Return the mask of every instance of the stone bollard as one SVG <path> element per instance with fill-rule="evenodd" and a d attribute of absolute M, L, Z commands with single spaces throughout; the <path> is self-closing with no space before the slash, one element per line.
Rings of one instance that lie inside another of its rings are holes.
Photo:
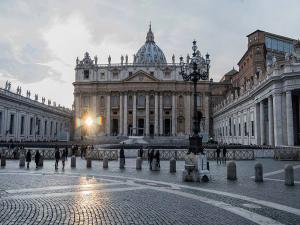
<path fill-rule="evenodd" d="M 42 155 L 41 154 L 38 164 L 39 167 L 43 167 L 44 156 Z"/>
<path fill-rule="evenodd" d="M 6 165 L 6 156 L 2 154 L 1 157 L 1 167 L 5 167 Z"/>
<path fill-rule="evenodd" d="M 237 179 L 236 170 L 236 163 L 234 161 L 230 161 L 227 165 L 227 179 L 230 180 L 235 180 Z"/>
<path fill-rule="evenodd" d="M 256 163 L 255 166 L 255 182 L 263 182 L 263 167 L 261 163 Z"/>
<path fill-rule="evenodd" d="M 23 154 L 20 156 L 19 167 L 25 167 L 25 156 Z"/>
<path fill-rule="evenodd" d="M 74 155 L 72 155 L 71 160 L 71 168 L 76 168 L 76 156 Z"/>
<path fill-rule="evenodd" d="M 293 186 L 294 184 L 294 170 L 293 166 L 288 164 L 289 165 L 285 165 L 285 170 L 284 168 L 285 174 L 285 185 L 289 186 Z"/>
<path fill-rule="evenodd" d="M 141 170 L 142 168 L 142 158 L 141 157 L 137 157 L 136 162 L 136 168 L 137 170 Z"/>
<path fill-rule="evenodd" d="M 125 165 L 125 158 L 120 158 L 119 164 L 119 168 L 122 169 L 124 169 Z"/>
<path fill-rule="evenodd" d="M 175 173 L 176 171 L 176 161 L 173 157 L 170 161 L 170 173 Z"/>
<path fill-rule="evenodd" d="M 86 164 L 87 168 L 91 168 L 92 166 L 92 162 L 91 158 L 86 158 Z"/>
<path fill-rule="evenodd" d="M 108 168 L 108 158 L 106 155 L 103 160 L 103 168 L 106 168 L 104 169 Z"/>

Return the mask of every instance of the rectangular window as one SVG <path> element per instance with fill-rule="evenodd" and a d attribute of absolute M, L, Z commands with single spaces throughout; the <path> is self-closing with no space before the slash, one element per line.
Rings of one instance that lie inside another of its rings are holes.
<path fill-rule="evenodd" d="M 271 40 L 268 36 L 267 38 L 266 36 L 265 41 L 266 48 L 271 48 Z"/>
<path fill-rule="evenodd" d="M 241 126 L 240 122 L 238 126 L 239 132 L 239 136 L 241 136 Z"/>
<path fill-rule="evenodd" d="M 58 123 L 56 121 L 55 130 L 55 137 L 57 135 L 58 129 Z"/>
<path fill-rule="evenodd" d="M 89 107 L 89 96 L 83 96 L 82 101 L 83 107 L 85 108 Z"/>
<path fill-rule="evenodd" d="M 20 134 L 23 135 L 24 135 L 24 127 L 25 123 L 24 125 L 25 121 L 25 117 L 23 116 L 21 116 L 21 121 Z"/>
<path fill-rule="evenodd" d="M 231 127 L 232 129 L 231 124 L 231 118 L 229 118 L 229 136 L 232 136 L 232 132 Z"/>
<path fill-rule="evenodd" d="M 45 120 L 44 125 L 44 135 L 47 135 L 47 120 Z"/>
<path fill-rule="evenodd" d="M 53 121 L 51 121 L 50 126 L 50 136 L 52 136 L 53 128 Z"/>
<path fill-rule="evenodd" d="M 276 45 L 278 45 L 278 41 L 276 39 L 272 39 L 272 49 L 274 50 L 278 50 L 278 46 Z"/>
<path fill-rule="evenodd" d="M 248 136 L 247 131 L 247 124 L 248 123 L 244 122 L 244 135 L 247 136 Z"/>
<path fill-rule="evenodd" d="M 9 134 L 13 134 L 14 130 L 14 114 L 11 114 L 10 117 Z"/>
<path fill-rule="evenodd" d="M 0 134 L 2 134 L 2 111 L 0 111 Z"/>
<path fill-rule="evenodd" d="M 36 134 L 39 135 L 40 135 L 40 119 L 36 118 L 36 125 L 37 129 Z"/>
<path fill-rule="evenodd" d="M 255 134 L 254 131 L 254 121 L 251 121 L 251 135 L 253 138 Z"/>
<path fill-rule="evenodd" d="M 30 121 L 30 135 L 34 134 L 33 133 L 33 119 L 31 116 Z"/>
<path fill-rule="evenodd" d="M 84 70 L 84 79 L 89 79 L 89 70 Z"/>

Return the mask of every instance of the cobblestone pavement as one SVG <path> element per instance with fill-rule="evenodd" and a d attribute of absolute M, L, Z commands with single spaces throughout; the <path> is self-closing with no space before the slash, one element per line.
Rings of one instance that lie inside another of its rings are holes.
<path fill-rule="evenodd" d="M 45 161 L 43 168 L 36 170 L 32 162 L 30 169 L 18 168 L 18 161 L 7 161 L 6 167 L 0 169 L 0 224 L 136 224 L 140 225 L 147 224 L 300 224 L 300 182 L 300 163 L 276 161 L 269 159 L 264 159 L 253 161 L 237 161 L 238 180 L 233 182 L 226 181 L 226 166 L 210 162 L 212 176 L 209 183 L 182 183 L 181 176 L 184 165 L 182 161 L 177 162 L 177 171 L 174 175 L 169 173 L 169 162 L 161 161 L 161 171 L 149 171 L 147 162 L 143 162 L 143 169 L 138 172 L 135 168 L 135 159 L 127 159 L 125 170 L 118 169 L 118 161 L 110 161 L 108 169 L 102 169 L 102 161 L 93 161 L 90 169 L 86 169 L 86 161 L 77 157 L 77 169 L 70 169 L 70 159 L 66 163 L 66 167 L 63 171 L 60 164 L 58 171 L 54 171 L 54 161 Z M 285 186 L 283 168 L 286 163 L 294 164 L 296 185 L 292 187 Z M 253 176 L 255 163 L 259 161 L 264 165 L 265 181 L 259 184 L 254 182 Z"/>

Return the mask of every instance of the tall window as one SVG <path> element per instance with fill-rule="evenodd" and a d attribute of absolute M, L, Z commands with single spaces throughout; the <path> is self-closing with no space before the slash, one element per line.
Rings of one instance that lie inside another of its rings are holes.
<path fill-rule="evenodd" d="M 184 107 L 184 100 L 182 95 L 180 95 L 179 98 L 179 107 Z"/>
<path fill-rule="evenodd" d="M 55 137 L 57 135 L 58 129 L 58 123 L 56 121 L 55 130 Z"/>
<path fill-rule="evenodd" d="M 164 95 L 164 106 L 167 107 L 171 107 L 171 96 L 170 95 L 166 95 L 165 97 Z"/>
<path fill-rule="evenodd" d="M 234 123 L 233 128 L 234 132 L 234 136 L 236 136 L 236 120 L 234 118 Z"/>
<path fill-rule="evenodd" d="M 232 136 L 231 123 L 231 118 L 229 118 L 229 136 Z"/>
<path fill-rule="evenodd" d="M 47 135 L 47 120 L 45 120 L 44 125 L 44 135 Z"/>
<path fill-rule="evenodd" d="M 11 114 L 10 117 L 9 134 L 13 134 L 14 130 L 14 114 Z"/>
<path fill-rule="evenodd" d="M 53 130 L 53 121 L 51 121 L 50 126 L 50 136 L 52 136 Z"/>
<path fill-rule="evenodd" d="M 119 100 L 119 96 L 114 95 L 112 96 L 111 97 L 111 103 L 112 107 L 118 107 L 119 103 L 118 98 Z"/>
<path fill-rule="evenodd" d="M 24 129 L 25 117 L 23 116 L 21 116 L 21 121 L 20 134 L 23 135 L 24 135 Z"/>
<path fill-rule="evenodd" d="M 84 70 L 84 79 L 89 79 L 89 70 Z"/>
<path fill-rule="evenodd" d="M 82 101 L 83 107 L 89 107 L 89 96 L 83 96 Z"/>
<path fill-rule="evenodd" d="M 30 135 L 34 134 L 33 133 L 33 119 L 31 116 L 30 121 Z"/>
<path fill-rule="evenodd" d="M 40 119 L 36 118 L 36 125 L 37 129 L 36 134 L 39 135 L 40 135 L 40 121 L 41 123 Z"/>
<path fill-rule="evenodd" d="M 201 96 L 197 95 L 197 107 L 200 107 L 201 105 Z"/>
<path fill-rule="evenodd" d="M 145 107 L 146 100 L 144 95 L 139 95 L 138 98 L 138 106 L 143 107 Z"/>
<path fill-rule="evenodd" d="M 2 111 L 0 111 L 0 134 L 2 134 Z"/>

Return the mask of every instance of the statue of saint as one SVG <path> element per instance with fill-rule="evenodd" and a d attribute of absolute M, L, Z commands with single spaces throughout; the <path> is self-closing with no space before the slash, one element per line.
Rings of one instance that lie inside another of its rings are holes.
<path fill-rule="evenodd" d="M 125 59 L 125 63 L 128 64 L 128 55 L 126 53 Z"/>
<path fill-rule="evenodd" d="M 94 60 L 95 65 L 97 65 L 98 59 L 97 55 L 96 57 L 95 55 Z"/>
<path fill-rule="evenodd" d="M 109 66 L 111 63 L 111 56 L 109 54 L 108 61 Z"/>
<path fill-rule="evenodd" d="M 77 57 L 76 61 L 76 65 L 80 64 L 79 63 L 79 58 Z"/>
<path fill-rule="evenodd" d="M 173 53 L 172 59 L 172 63 L 175 64 L 175 55 Z"/>
<path fill-rule="evenodd" d="M 123 65 L 124 57 L 125 56 L 121 55 L 121 65 Z"/>

